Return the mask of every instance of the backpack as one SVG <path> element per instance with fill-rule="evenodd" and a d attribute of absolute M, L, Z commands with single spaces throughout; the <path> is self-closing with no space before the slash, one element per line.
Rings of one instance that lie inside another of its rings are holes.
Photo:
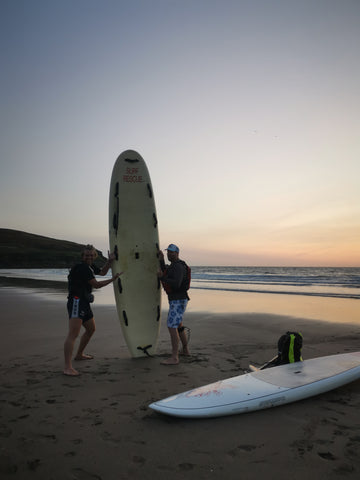
<path fill-rule="evenodd" d="M 301 332 L 291 332 L 287 332 L 278 339 L 278 354 L 272 359 L 263 365 L 260 369 L 261 370 L 272 367 L 296 362 L 303 361 L 301 354 L 302 347 L 303 343 L 303 338 Z"/>
<path fill-rule="evenodd" d="M 182 263 L 184 264 L 186 272 L 184 282 L 183 280 L 182 288 L 183 286 L 186 290 L 186 291 L 190 289 L 191 279 L 191 269 L 185 262 L 181 260 Z"/>
<path fill-rule="evenodd" d="M 303 342 L 303 338 L 301 332 L 289 332 L 289 331 L 280 337 L 278 341 L 278 358 L 279 364 L 285 364 L 297 362 L 302 361 L 301 353 Z"/>

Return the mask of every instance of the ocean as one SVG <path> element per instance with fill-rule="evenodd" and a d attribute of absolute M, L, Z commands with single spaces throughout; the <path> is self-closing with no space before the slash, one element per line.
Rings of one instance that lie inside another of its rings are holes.
<path fill-rule="evenodd" d="M 303 318 L 360 325 L 360 268 L 302 267 L 219 267 L 193 266 L 192 271 L 192 280 L 189 294 L 191 299 L 187 311 L 192 312 L 205 312 L 223 314 L 229 313 L 285 315 L 292 318 Z M 68 269 L 13 269 L 0 269 L 0 277 L 42 280 L 46 282 L 16 281 L 3 282 L 3 288 L 13 288 L 42 299 L 50 299 L 66 303 L 66 294 Z M 95 291 L 95 306 L 106 306 L 115 307 L 113 287 L 109 286 Z M 163 314 L 166 315 L 168 304 L 165 292 L 163 292 L 162 305 Z M 301 328 L 295 323 L 290 323 L 289 328 Z M 59 281 L 63 283 L 63 288 L 59 287 Z"/>
<path fill-rule="evenodd" d="M 194 267 L 192 276 L 193 280 L 192 288 L 236 291 L 241 292 L 298 295 L 307 295 L 312 296 L 360 299 L 360 268 L 301 267 Z"/>
<path fill-rule="evenodd" d="M 345 299 L 360 299 L 360 268 L 322 267 L 249 267 L 193 266 L 192 271 L 191 289 L 259 293 L 324 297 L 329 297 Z M 0 269 L 0 276 L 4 277 L 36 279 L 50 281 L 67 281 L 68 269 Z"/>

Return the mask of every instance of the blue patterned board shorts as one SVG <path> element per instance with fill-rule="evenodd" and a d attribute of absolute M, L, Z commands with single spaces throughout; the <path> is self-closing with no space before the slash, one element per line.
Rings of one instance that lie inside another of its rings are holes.
<path fill-rule="evenodd" d="M 186 299 L 181 299 L 179 300 L 170 300 L 169 303 L 169 309 L 167 321 L 167 326 L 170 328 L 178 328 L 178 327 L 182 321 L 182 318 L 185 312 L 187 306 L 188 300 Z"/>

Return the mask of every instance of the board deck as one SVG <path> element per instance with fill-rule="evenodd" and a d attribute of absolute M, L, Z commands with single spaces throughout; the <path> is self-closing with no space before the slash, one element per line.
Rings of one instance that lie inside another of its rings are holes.
<path fill-rule="evenodd" d="M 150 404 L 150 408 L 158 412 L 173 416 L 194 418 L 223 416 L 248 412 L 278 406 L 313 396 L 336 388 L 360 378 L 360 351 L 317 358 L 256 371 L 223 380 L 178 394 Z"/>
<path fill-rule="evenodd" d="M 109 235 L 110 251 L 115 253 L 116 259 L 113 264 L 113 273 L 124 271 L 114 286 L 114 292 L 118 316 L 124 337 L 131 355 L 135 357 L 155 354 L 160 325 L 161 301 L 161 286 L 157 274 L 159 266 L 159 244 L 158 225 L 153 191 L 149 173 L 144 160 L 136 151 L 126 150 L 118 157 L 113 168 L 110 186 L 109 205 Z"/>

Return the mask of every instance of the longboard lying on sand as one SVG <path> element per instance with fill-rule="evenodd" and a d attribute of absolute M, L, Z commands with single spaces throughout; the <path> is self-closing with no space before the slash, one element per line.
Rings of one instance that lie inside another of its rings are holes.
<path fill-rule="evenodd" d="M 127 346 L 132 356 L 137 357 L 155 354 L 160 325 L 161 299 L 161 286 L 157 274 L 159 266 L 159 244 L 158 225 L 153 191 L 147 166 L 141 156 L 135 151 L 127 150 L 118 157 L 113 168 L 110 187 L 109 206 L 109 236 L 110 250 L 115 253 L 116 259 L 113 264 L 113 272 L 124 272 L 114 284 L 114 290 L 118 317 Z"/>
<path fill-rule="evenodd" d="M 360 378 L 360 352 L 322 357 L 278 366 L 241 375 L 207 385 L 154 402 L 150 406 L 153 410 L 169 415 L 181 417 L 215 417 L 243 413 L 278 406 L 313 396 L 336 388 Z"/>

